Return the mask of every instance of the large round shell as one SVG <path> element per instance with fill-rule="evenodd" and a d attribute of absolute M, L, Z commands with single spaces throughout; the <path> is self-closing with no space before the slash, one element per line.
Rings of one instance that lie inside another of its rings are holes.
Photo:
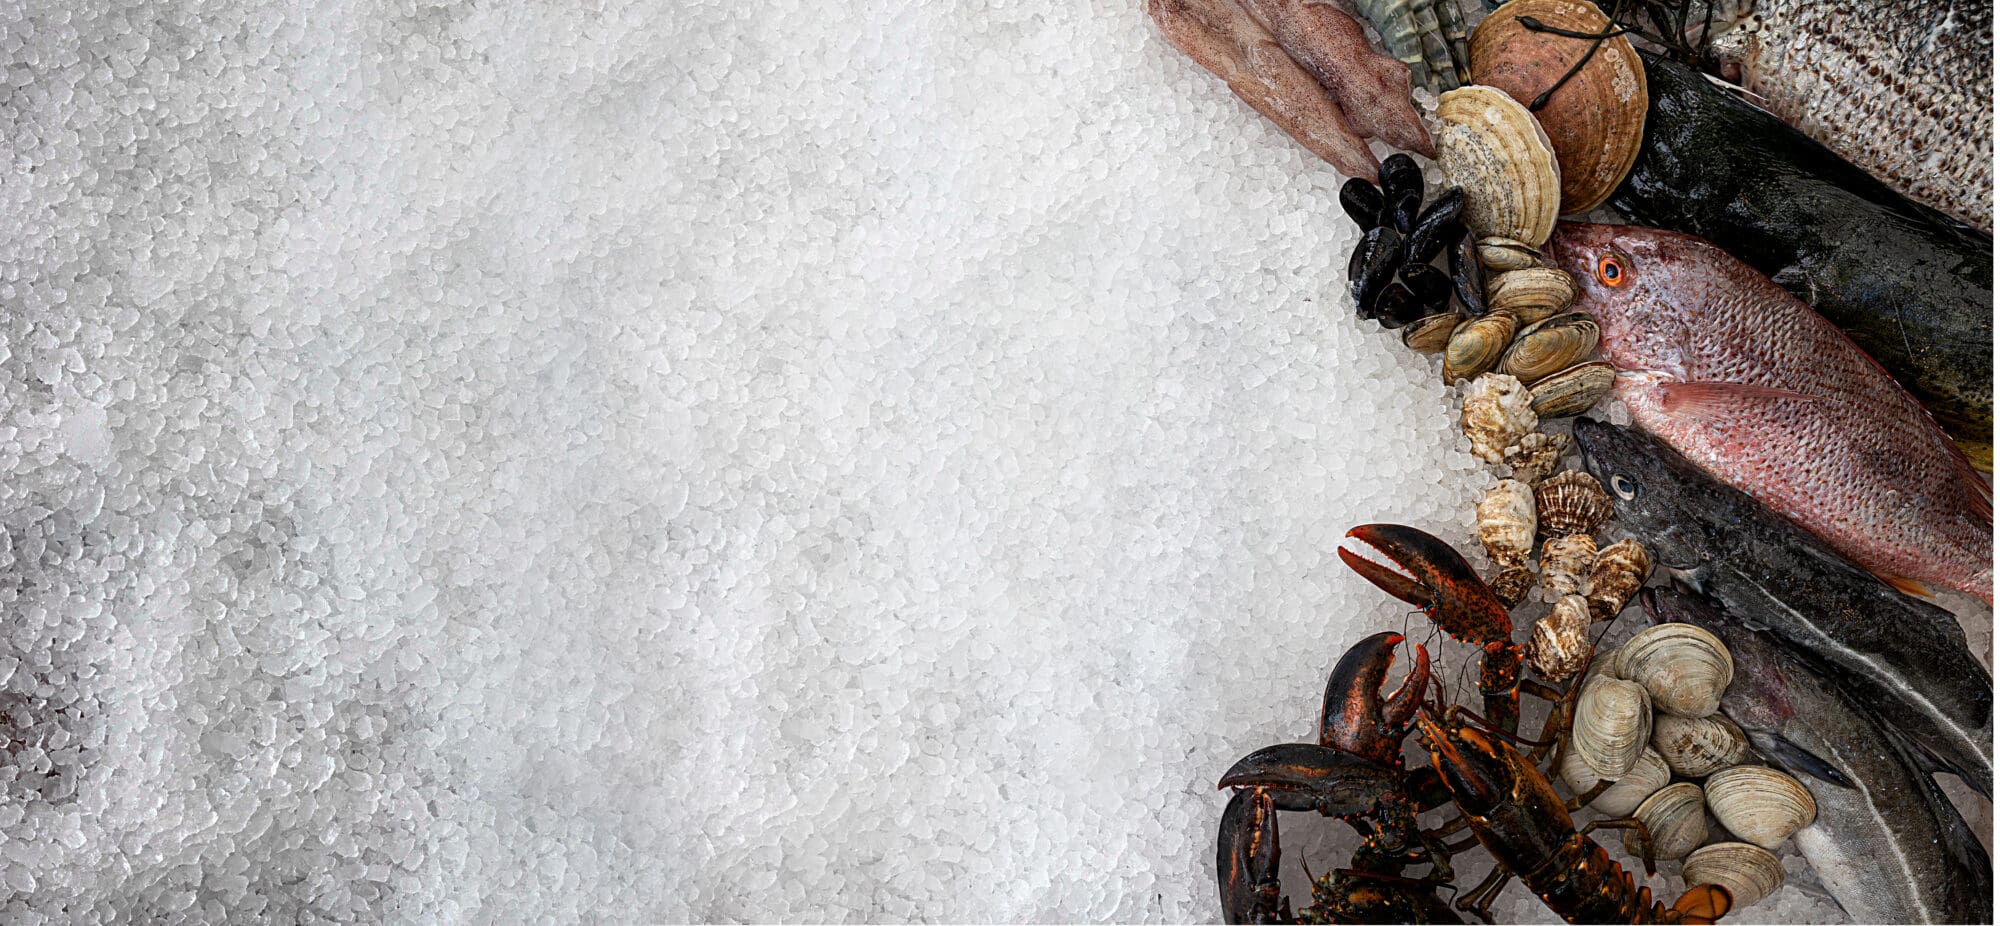
<path fill-rule="evenodd" d="M 1461 322 L 1448 338 L 1444 355 L 1443 373 L 1446 383 L 1454 383 L 1479 376 L 1491 370 L 1498 362 L 1512 341 L 1518 328 L 1518 320 L 1509 313 L 1493 312 Z M 1530 401 L 1532 397 L 1524 392 L 1523 401 Z"/>
<path fill-rule="evenodd" d="M 1616 381 L 1616 370 L 1609 362 L 1593 361 L 1578 364 L 1550 375 L 1536 382 L 1531 390 L 1531 403 L 1541 418 L 1550 419 L 1579 415 L 1591 409 L 1612 389 Z"/>
<path fill-rule="evenodd" d="M 1538 422 L 1527 401 L 1528 392 L 1514 377 L 1496 374 L 1483 374 L 1474 381 L 1461 406 L 1461 428 L 1471 442 L 1471 453 L 1488 463 L 1500 463 L 1504 458 L 1506 450 L 1534 430 Z"/>
<path fill-rule="evenodd" d="M 1754 905 L 1777 890 L 1783 881 L 1784 870 L 1781 862 L 1770 852 L 1758 846 L 1735 842 L 1724 842 L 1705 846 L 1696 850 L 1686 858 L 1682 870 L 1685 883 L 1691 887 L 1703 884 L 1718 885 L 1728 890 L 1732 898 L 1732 913 Z"/>
<path fill-rule="evenodd" d="M 1496 370 L 1515 376 L 1524 383 L 1532 385 L 1557 372 L 1566 370 L 1589 356 L 1597 347 L 1600 335 L 1599 326 L 1588 313 L 1564 313 L 1531 325 L 1521 331 L 1503 356 Z"/>
<path fill-rule="evenodd" d="M 1550 535 L 1567 534 L 1593 534 L 1614 514 L 1614 505 L 1594 476 L 1582 471 L 1569 471 L 1546 480 L 1536 487 L 1536 503 L 1542 529 Z"/>
<path fill-rule="evenodd" d="M 1601 205 L 1630 170 L 1640 149 L 1649 97 L 1642 62 L 1629 39 L 1621 35 L 1603 42 L 1577 72 L 1552 93 L 1535 116 L 1552 142 L 1560 167 L 1561 213 L 1580 214 Z M 1609 20 L 1591 3 L 1580 0 L 1513 0 L 1503 15 L 1486 16 L 1470 38 L 1471 82 L 1499 88 L 1526 106 L 1557 83 L 1592 46 L 1586 41 L 1526 29 L 1518 17 L 1537 18 L 1546 25 L 1578 32 L 1599 33 L 1609 28 Z"/>
<path fill-rule="evenodd" d="M 1535 498 L 1533 489 L 1518 480 L 1506 479 L 1491 487 L 1476 508 L 1476 520 L 1478 536 L 1488 555 L 1495 563 L 1505 567 L 1516 567 L 1524 565 L 1533 548 L 1536 529 Z"/>
<path fill-rule="evenodd" d="M 1590 613 L 1595 621 L 1606 621 L 1616 617 L 1644 585 L 1652 565 L 1648 553 L 1636 539 L 1627 538 L 1600 550 L 1582 590 L 1588 601 Z"/>
<path fill-rule="evenodd" d="M 1589 806 L 1613 817 L 1628 817 L 1647 798 L 1670 782 L 1672 773 L 1657 752 L 1649 747 L 1644 749 L 1634 766 L 1590 802 Z M 1573 793 L 1580 795 L 1594 787 L 1602 779 L 1571 749 L 1565 752 L 1561 768 L 1562 777 Z"/>
<path fill-rule="evenodd" d="M 1554 267 L 1531 267 L 1497 274 L 1488 280 L 1486 296 L 1489 311 L 1512 313 L 1522 324 L 1535 324 L 1567 310 L 1575 303 L 1579 291 L 1573 278 L 1567 271 Z"/>
<path fill-rule="evenodd" d="M 1647 747 L 1651 732 L 1652 712 L 1645 690 L 1638 684 L 1597 673 L 1587 678 L 1576 705 L 1572 728 L 1571 750 L 1593 771 L 1603 778 L 1615 780 L 1629 772 Z"/>
<path fill-rule="evenodd" d="M 1633 816 L 1645 825 L 1651 841 L 1651 857 L 1655 859 L 1681 859 L 1698 847 L 1708 838 L 1702 787 L 1691 783 L 1681 782 L 1666 786 L 1651 795 L 1635 809 Z M 1629 829 L 1623 839 L 1628 852 L 1643 858 L 1647 855 L 1645 843 L 1638 838 L 1638 831 Z"/>
<path fill-rule="evenodd" d="M 1749 743 L 1740 728 L 1719 714 L 1710 717 L 1688 718 L 1665 713 L 1655 715 L 1651 740 L 1653 748 L 1660 754 L 1674 773 L 1683 777 L 1700 778 L 1743 761 L 1749 755 Z"/>
<path fill-rule="evenodd" d="M 1463 188 L 1467 198 L 1462 219 L 1475 237 L 1507 237 L 1538 249 L 1549 237 L 1561 207 L 1561 182 L 1557 158 L 1548 136 L 1525 107 L 1503 91 L 1490 87 L 1466 86 L 1442 94 L 1436 107 L 1438 164 L 1448 183 Z"/>
<path fill-rule="evenodd" d="M 1569 534 L 1549 539 L 1543 546 L 1541 563 L 1543 587 L 1557 597 L 1578 594 L 1597 555 L 1597 546 L 1589 534 Z"/>
<path fill-rule="evenodd" d="M 1590 619 L 1586 602 L 1580 595 L 1571 595 L 1560 599 L 1552 610 L 1534 625 L 1526 657 L 1535 670 L 1551 681 L 1561 682 L 1583 671 L 1589 665 L 1593 650 L 1589 635 Z"/>
<path fill-rule="evenodd" d="M 1816 818 L 1816 804 L 1809 791 L 1789 775 L 1766 767 L 1741 765 L 1714 772 L 1709 777 L 1705 786 L 1708 803 L 1718 821 L 1736 837 L 1767 849 L 1774 849 Z"/>
<path fill-rule="evenodd" d="M 1665 623 L 1651 626 L 1634 635 L 1617 653 L 1610 669 L 1615 675 L 1645 686 L 1655 707 L 1662 712 L 1688 718 L 1706 717 L 1716 712 L 1724 691 L 1733 677 L 1733 660 L 1720 638 L 1700 627 L 1685 623 Z"/>

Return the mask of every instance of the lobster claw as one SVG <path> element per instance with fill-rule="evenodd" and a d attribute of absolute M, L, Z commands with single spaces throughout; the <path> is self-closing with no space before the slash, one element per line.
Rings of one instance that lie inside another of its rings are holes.
<path fill-rule="evenodd" d="M 1276 809 L 1269 794 L 1261 789 L 1252 788 L 1237 791 L 1224 811 L 1218 836 L 1217 857 L 1217 877 L 1224 922 L 1234 924 L 1291 919 L 1288 903 L 1283 900 L 1279 883 L 1279 854 Z"/>
<path fill-rule="evenodd" d="M 1343 655 L 1330 674 L 1319 725 L 1319 744 L 1387 765 L 1399 765 L 1402 742 L 1431 677 L 1429 654 L 1422 645 L 1415 645 L 1415 662 L 1398 689 L 1385 700 L 1380 690 L 1394 661 L 1396 648 L 1406 638 L 1398 632 L 1384 631 L 1360 640 Z"/>
<path fill-rule="evenodd" d="M 1268 791 L 1276 807 L 1288 811 L 1315 811 L 1331 817 L 1351 817 L 1371 810 L 1382 795 L 1393 792 L 1403 781 L 1398 769 L 1332 748 L 1311 743 L 1285 743 L 1259 749 L 1240 760 L 1225 773 L 1217 787 L 1253 788 Z"/>
<path fill-rule="evenodd" d="M 1393 566 L 1382 565 L 1344 547 L 1338 553 L 1348 566 L 1391 595 L 1422 609 L 1437 625 L 1456 640 L 1483 645 L 1510 641 L 1513 629 L 1509 609 L 1479 577 L 1470 564 L 1447 543 L 1416 528 L 1393 524 L 1368 524 L 1353 528 L 1346 536 L 1357 539 L 1387 559 Z"/>

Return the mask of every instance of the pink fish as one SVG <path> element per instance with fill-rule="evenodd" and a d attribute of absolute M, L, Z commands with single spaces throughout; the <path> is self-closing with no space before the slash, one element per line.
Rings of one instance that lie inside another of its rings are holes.
<path fill-rule="evenodd" d="M 1601 329 L 1603 355 L 1620 371 L 1615 391 L 1638 423 L 1718 478 L 1817 535 L 1854 561 L 1907 592 L 1924 593 L 1920 582 L 1953 588 L 1993 602 L 1991 492 L 1919 403 L 1838 329 L 1771 281 L 1700 238 L 1651 228 L 1563 223 L 1551 245 L 1555 262 L 1576 277 L 1582 292 L 1576 308 L 1593 313 Z"/>

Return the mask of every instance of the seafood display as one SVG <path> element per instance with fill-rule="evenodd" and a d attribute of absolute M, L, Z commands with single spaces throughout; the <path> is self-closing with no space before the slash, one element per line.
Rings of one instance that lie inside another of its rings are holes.
<path fill-rule="evenodd" d="M 1701 73 L 1649 56 L 1645 63 L 1652 104 L 1640 157 L 1609 203 L 1636 222 L 1700 236 L 1777 283 L 1834 324 L 1910 391 L 1981 468 L 1991 470 L 1993 302 L 1992 239 L 1909 201 L 1768 113 L 1715 87 Z M 1928 150 L 1938 139 L 1916 138 Z"/>
<path fill-rule="evenodd" d="M 1380 186 L 1356 177 L 1341 188 L 1341 207 L 1365 232 L 1349 258 L 1348 277 L 1360 317 L 1393 329 L 1414 323 L 1417 331 L 1432 330 L 1429 322 L 1451 319 L 1451 325 L 1434 330 L 1446 351 L 1458 318 L 1450 310 L 1454 295 L 1476 316 L 1485 312 L 1479 268 L 1469 249 L 1460 217 L 1465 204 L 1464 193 L 1454 188 L 1445 191 L 1428 205 L 1423 204 L 1424 184 L 1420 170 L 1409 156 L 1400 154 L 1385 159 L 1378 173 Z M 1449 275 L 1432 265 L 1441 252 L 1448 256 Z"/>
<path fill-rule="evenodd" d="M 1565 224 L 1552 247 L 1559 263 L 1584 279 L 1579 305 L 1593 313 L 1602 329 L 1605 355 L 1620 371 L 1615 391 L 1639 424 L 1712 474 L 1807 529 L 1848 557 L 1894 584 L 1932 583 L 1992 600 L 1991 491 L 1916 402 L 1830 323 L 1773 283 L 1708 243 L 1679 233 L 1625 226 Z"/>

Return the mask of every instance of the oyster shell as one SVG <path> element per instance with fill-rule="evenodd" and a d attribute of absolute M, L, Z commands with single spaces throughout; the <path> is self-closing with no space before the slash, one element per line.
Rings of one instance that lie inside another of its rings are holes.
<path fill-rule="evenodd" d="M 1681 859 L 1698 847 L 1709 837 L 1704 806 L 1704 795 L 1701 786 L 1686 781 L 1665 786 L 1651 795 L 1634 810 L 1633 817 L 1645 824 L 1651 843 L 1650 856 L 1654 859 Z M 1639 837 L 1639 830 L 1627 830 L 1623 841 L 1628 852 L 1642 858 L 1647 857 L 1646 844 Z"/>
<path fill-rule="evenodd" d="M 1587 805 L 1614 817 L 1629 816 L 1648 797 L 1671 781 L 1671 773 L 1663 759 L 1648 746 L 1633 766 Z M 1573 793 L 1581 795 L 1596 785 L 1601 777 L 1571 750 L 1565 752 L 1561 766 L 1561 776 Z"/>
<path fill-rule="evenodd" d="M 1515 445 L 1508 448 L 1504 456 L 1504 462 L 1511 467 L 1514 479 L 1532 486 L 1540 483 L 1560 468 L 1562 457 L 1568 453 L 1573 444 L 1573 438 L 1567 434 L 1536 431 L 1525 436 Z"/>
<path fill-rule="evenodd" d="M 1566 271 L 1553 267 L 1532 267 L 1497 274 L 1487 282 L 1487 303 L 1490 311 L 1504 311 L 1514 314 L 1521 324 L 1532 325 L 1569 309 L 1577 299 L 1578 291 L 1574 278 Z"/>
<path fill-rule="evenodd" d="M 1580 595 L 1569 595 L 1559 600 L 1551 612 L 1535 623 L 1527 649 L 1526 658 L 1536 671 L 1552 681 L 1561 682 L 1583 671 L 1590 663 L 1593 649 L 1588 631 L 1591 623 L 1586 602 Z"/>
<path fill-rule="evenodd" d="M 1583 471 L 1568 471 L 1548 479 L 1536 487 L 1536 505 L 1542 528 L 1549 534 L 1594 534 L 1614 513 L 1613 503 L 1594 477 Z M 1590 567 L 1586 565 L 1583 570 L 1586 574 Z"/>
<path fill-rule="evenodd" d="M 1617 676 L 1640 684 L 1647 689 L 1657 710 L 1688 719 L 1706 717 L 1714 713 L 1733 676 L 1733 659 L 1720 639 L 1701 627 L 1684 623 L 1667 623 L 1651 626 L 1634 635 L 1613 658 L 1611 670 Z"/>
<path fill-rule="evenodd" d="M 1652 564 L 1644 547 L 1635 539 L 1627 538 L 1600 550 L 1582 589 L 1594 619 L 1600 621 L 1612 620 L 1628 605 L 1648 577 Z"/>
<path fill-rule="evenodd" d="M 1478 535 L 1490 558 L 1503 567 L 1523 567 L 1532 551 L 1536 527 L 1534 491 L 1526 485 L 1508 478 L 1493 485 L 1475 509 Z"/>
<path fill-rule="evenodd" d="M 1766 849 L 1774 849 L 1816 818 L 1816 803 L 1805 787 L 1783 772 L 1759 766 L 1739 765 L 1714 772 L 1709 776 L 1705 789 L 1709 805 L 1719 822 L 1735 836 Z"/>
<path fill-rule="evenodd" d="M 1577 364 L 1547 376 L 1536 383 L 1531 391 L 1531 401 L 1540 417 L 1550 419 L 1578 415 L 1593 408 L 1614 386 L 1616 379 L 1616 369 L 1610 364 L 1601 360 Z"/>
<path fill-rule="evenodd" d="M 1479 237 L 1507 237 L 1538 248 L 1548 239 L 1560 210 L 1561 182 L 1555 151 L 1543 130 L 1526 108 L 1503 91 L 1490 87 L 1466 86 L 1441 94 L 1435 111 L 1438 164 L 1448 183 L 1459 186 L 1467 192 L 1463 220 L 1472 234 Z"/>
<path fill-rule="evenodd" d="M 1569 534 L 1549 539 L 1544 543 L 1541 562 L 1542 586 L 1555 596 L 1565 596 L 1578 594 L 1597 553 L 1596 544 L 1589 534 Z"/>
<path fill-rule="evenodd" d="M 1525 566 L 1505 568 L 1487 583 L 1495 594 L 1510 609 L 1521 603 L 1536 583 L 1536 575 Z"/>
<path fill-rule="evenodd" d="M 1758 846 L 1737 842 L 1723 842 L 1701 847 L 1688 856 L 1683 865 L 1683 879 L 1689 887 L 1709 883 L 1729 890 L 1733 900 L 1732 911 L 1750 907 L 1776 891 L 1783 881 L 1784 871 L 1782 864 L 1772 853 Z"/>
<path fill-rule="evenodd" d="M 1495 374 L 1483 374 L 1474 381 L 1461 406 L 1461 428 L 1471 442 L 1471 453 L 1488 463 L 1500 463 L 1506 450 L 1535 428 L 1538 421 L 1528 403 L 1526 389 L 1514 377 Z"/>
<path fill-rule="evenodd" d="M 1505 237 L 1493 236 L 1480 239 L 1475 246 L 1480 264 L 1489 271 L 1502 272 L 1541 266 L 1541 258 L 1537 249 L 1519 241 Z"/>
<path fill-rule="evenodd" d="M 1461 316 L 1450 313 L 1427 316 L 1418 320 L 1405 329 L 1402 335 L 1405 345 L 1422 353 L 1436 353 L 1444 350 L 1451 336 L 1461 321 Z"/>
<path fill-rule="evenodd" d="M 1492 312 L 1486 315 L 1466 320 L 1457 326 L 1448 340 L 1445 350 L 1443 370 L 1445 382 L 1449 384 L 1479 376 L 1491 370 L 1510 345 L 1518 327 L 1518 321 L 1510 313 Z M 1529 397 L 1524 393 L 1524 401 Z"/>
<path fill-rule="evenodd" d="M 1602 42 L 1577 72 L 1552 93 L 1534 115 L 1552 142 L 1560 168 L 1561 213 L 1578 215 L 1603 203 L 1631 169 L 1640 148 L 1649 101 L 1643 65 L 1629 39 L 1621 35 Z M 1533 17 L 1550 26 L 1577 32 L 1602 33 L 1611 23 L 1593 4 L 1579 0 L 1527 0 L 1518 7 L 1508 6 L 1508 15 L 1485 17 L 1470 39 L 1471 82 L 1499 88 L 1526 106 L 1550 89 L 1578 62 L 1580 42 L 1571 38 L 1526 29 L 1518 17 Z"/>
<path fill-rule="evenodd" d="M 1631 771 L 1647 747 L 1651 732 L 1652 712 L 1645 690 L 1637 684 L 1600 673 L 1588 677 L 1576 703 L 1571 735 L 1571 749 L 1589 769 L 1602 778 L 1616 780 Z"/>
<path fill-rule="evenodd" d="M 1651 744 L 1677 776 L 1699 778 L 1741 762 L 1749 755 L 1749 744 L 1741 729 L 1721 715 L 1698 718 L 1681 717 L 1668 713 L 1657 713 L 1654 720 Z"/>

